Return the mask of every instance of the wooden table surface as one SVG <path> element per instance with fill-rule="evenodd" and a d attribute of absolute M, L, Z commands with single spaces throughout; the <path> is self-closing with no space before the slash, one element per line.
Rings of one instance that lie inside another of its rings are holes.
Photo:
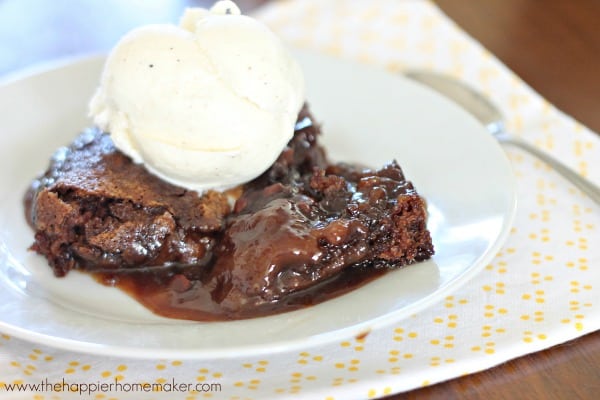
<path fill-rule="evenodd" d="M 536 90 L 558 107 L 595 131 L 600 132 L 600 35 L 596 27 L 600 18 L 600 0 L 436 0 L 437 4 L 454 20 Z M 151 22 L 175 21 L 183 5 L 205 5 L 209 0 L 165 0 L 128 2 L 119 0 L 0 0 L 0 75 L 13 72 L 36 63 L 67 56 L 108 50 L 121 35 L 132 27 Z M 388 400 L 415 399 L 596 399 L 600 394 L 600 331 L 542 352 L 520 358 L 483 372 L 388 398 Z M 262 4 L 266 0 L 241 0 L 237 2 L 245 12 Z"/>

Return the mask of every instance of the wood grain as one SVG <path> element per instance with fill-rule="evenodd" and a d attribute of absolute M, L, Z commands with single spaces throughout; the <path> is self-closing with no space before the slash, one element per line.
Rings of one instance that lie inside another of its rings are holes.
<path fill-rule="evenodd" d="M 597 399 L 600 392 L 600 333 L 593 333 L 577 340 L 566 343 L 544 351 L 516 359 L 497 367 L 482 372 L 424 388 L 386 398 L 388 400 L 415 400 L 419 399 L 438 400 L 458 399 L 463 400 L 477 399 L 494 400 L 534 399 L 555 400 Z"/>
<path fill-rule="evenodd" d="M 458 0 L 436 0 L 442 10 L 502 61 L 526 82 L 551 102 L 596 132 L 600 132 L 600 34 L 597 27 L 600 16 L 600 0 L 490 0 L 480 1 Z"/>

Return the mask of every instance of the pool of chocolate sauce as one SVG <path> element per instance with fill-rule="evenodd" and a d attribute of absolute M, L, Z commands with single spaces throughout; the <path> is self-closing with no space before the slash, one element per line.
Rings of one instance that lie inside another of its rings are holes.
<path fill-rule="evenodd" d="M 296 310 L 315 305 L 355 290 L 387 272 L 390 268 L 382 268 L 372 269 L 368 267 L 355 266 L 346 270 L 324 282 L 316 284 L 309 288 L 296 293 L 290 294 L 281 299 L 274 299 L 234 313 L 222 307 L 218 300 L 213 298 L 209 288 L 205 287 L 199 282 L 192 283 L 192 287 L 187 288 L 189 283 L 184 280 L 180 282 L 177 273 L 178 267 L 173 265 L 171 272 L 159 273 L 141 270 L 116 274 L 106 273 L 93 273 L 96 279 L 103 284 L 117 287 L 127 293 L 157 315 L 178 319 L 202 321 L 217 321 L 242 319 L 266 316 Z"/>

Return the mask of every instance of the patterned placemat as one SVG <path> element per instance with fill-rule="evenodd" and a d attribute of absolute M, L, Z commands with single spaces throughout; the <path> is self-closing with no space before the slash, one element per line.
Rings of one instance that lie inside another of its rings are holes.
<path fill-rule="evenodd" d="M 504 247 L 476 278 L 439 304 L 392 327 L 371 332 L 368 336 L 293 352 L 257 358 L 212 361 L 162 360 L 146 361 L 98 357 L 66 352 L 25 342 L 6 335 L 0 336 L 0 399 L 55 400 L 77 398 L 102 399 L 270 399 L 281 398 L 335 400 L 375 398 L 432 384 L 488 368 L 510 359 L 559 344 L 600 328 L 599 301 L 600 271 L 592 267 L 600 263 L 600 250 L 592 244 L 600 242 L 600 213 L 596 205 L 539 160 L 517 150 L 506 148 L 517 178 L 519 206 L 515 224 Z M 408 67 L 427 68 L 456 76 L 487 94 L 504 110 L 510 131 L 550 153 L 595 182 L 600 182 L 600 138 L 544 100 L 429 2 L 414 0 L 327 0 L 292 0 L 277 2 L 261 10 L 258 16 L 294 46 L 312 49 L 357 62 L 377 65 L 396 73 Z"/>

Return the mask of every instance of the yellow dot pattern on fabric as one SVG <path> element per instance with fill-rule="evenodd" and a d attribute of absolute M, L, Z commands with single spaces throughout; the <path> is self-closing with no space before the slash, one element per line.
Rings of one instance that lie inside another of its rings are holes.
<path fill-rule="evenodd" d="M 180 396 L 187 400 L 207 399 L 250 400 L 297 397 L 331 400 L 376 398 L 472 373 L 476 369 L 487 368 L 512 358 L 564 342 L 600 328 L 600 315 L 597 291 L 600 286 L 600 270 L 593 268 L 600 260 L 600 251 L 595 244 L 600 242 L 600 215 L 598 207 L 541 161 L 520 150 L 506 147 L 505 151 L 515 173 L 518 196 L 517 216 L 506 243 L 470 282 L 429 308 L 389 326 L 329 343 L 287 352 L 201 361 L 184 359 L 144 360 L 109 358 L 67 352 L 22 341 L 5 334 L 0 334 L 0 387 L 18 383 L 35 383 L 45 378 L 51 381 L 142 383 L 168 383 L 174 380 L 196 384 L 221 384 L 219 393 L 193 390 Z M 508 129 L 529 143 L 556 156 L 572 168 L 600 184 L 600 140 L 583 126 L 560 113 L 556 108 L 533 92 L 484 49 L 459 30 L 431 2 L 414 0 L 380 0 L 376 2 L 357 0 L 289 0 L 277 2 L 261 11 L 260 18 L 289 43 L 356 62 L 367 63 L 396 74 L 410 68 L 427 68 L 459 78 L 493 98 L 505 114 Z M 100 400 L 128 400 L 134 398 L 130 393 L 94 393 L 90 398 Z M 32 393 L 29 398 L 37 400 L 61 400 L 69 398 L 66 393 Z M 152 398 L 170 400 L 169 393 L 154 392 Z"/>

